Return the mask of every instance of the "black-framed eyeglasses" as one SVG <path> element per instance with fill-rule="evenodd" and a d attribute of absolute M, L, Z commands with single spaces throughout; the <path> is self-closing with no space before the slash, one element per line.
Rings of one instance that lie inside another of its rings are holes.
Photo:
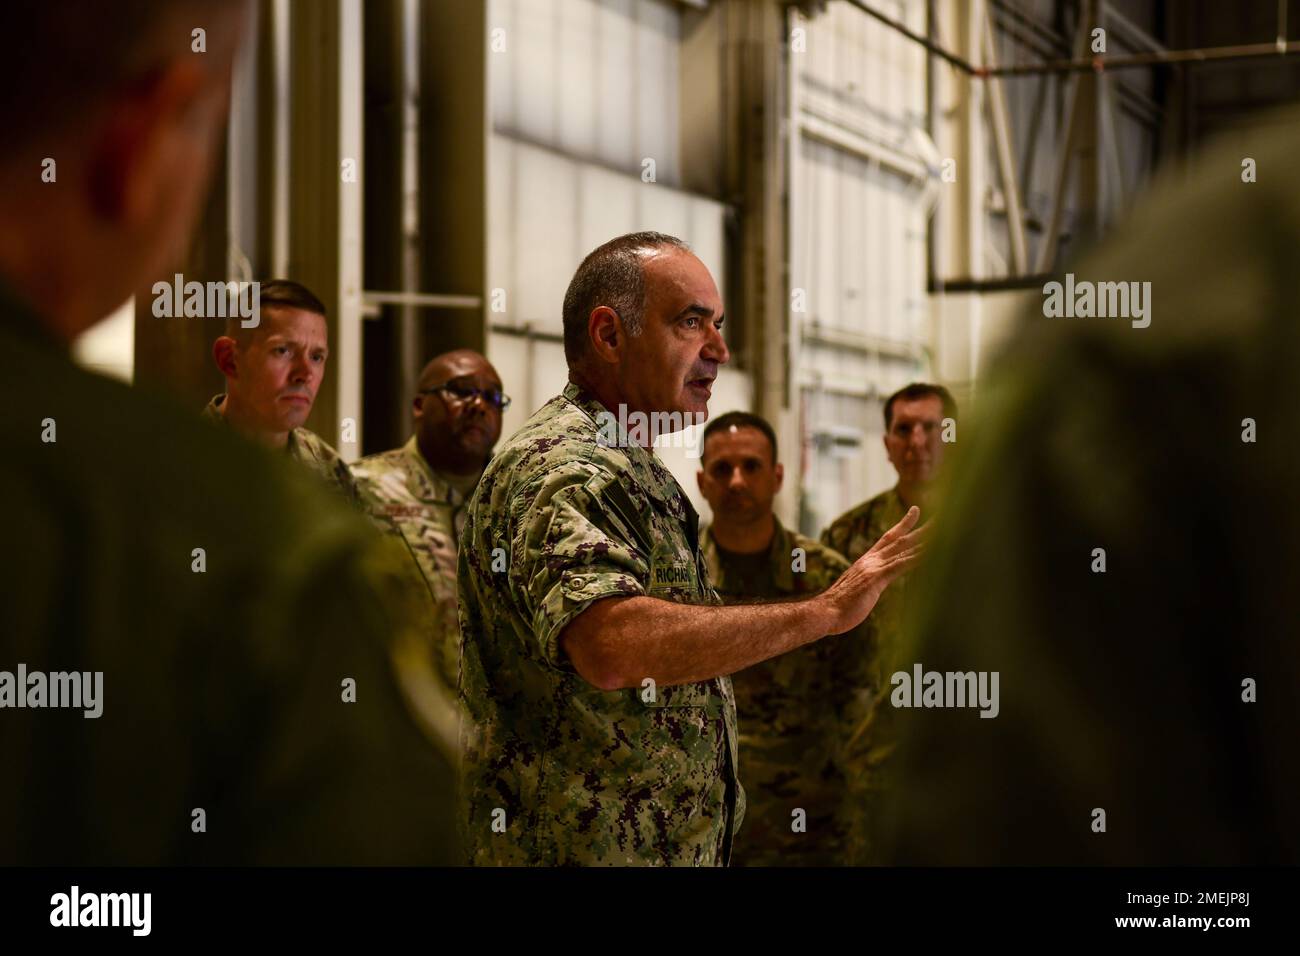
<path fill-rule="evenodd" d="M 437 386 L 419 390 L 418 394 L 431 394 L 435 392 L 445 391 L 459 401 L 464 402 L 469 402 L 476 398 L 481 396 L 487 404 L 501 411 L 507 410 L 512 400 L 497 388 L 489 388 L 485 389 L 448 382 Z"/>

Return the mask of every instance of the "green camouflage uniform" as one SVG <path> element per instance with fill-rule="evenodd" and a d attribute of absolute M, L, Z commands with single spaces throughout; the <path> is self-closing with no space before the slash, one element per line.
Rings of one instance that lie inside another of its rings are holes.
<path fill-rule="evenodd" d="M 438 674 L 453 693 L 457 685 L 460 660 L 460 634 L 457 611 L 456 567 L 459 536 L 464 527 L 466 497 L 430 468 L 413 436 L 403 447 L 361 459 L 351 467 L 363 505 L 375 519 L 401 537 L 411 551 L 432 594 L 440 623 L 434 655 Z"/>
<path fill-rule="evenodd" d="M 742 777 L 747 799 L 746 826 L 737 839 L 734 865 L 833 865 L 844 861 L 841 809 L 844 783 L 839 761 L 846 730 L 842 719 L 860 689 L 861 669 L 869 654 L 863 626 L 848 635 L 832 636 L 733 674 L 739 725 Z M 808 538 L 785 529 L 778 520 L 769 551 L 761 556 L 767 572 L 759 583 L 738 571 L 741 559 L 719 548 L 710 529 L 703 534 L 702 551 L 711 580 L 726 604 L 808 597 L 829 587 L 849 565 L 839 554 Z M 804 833 L 793 830 L 795 809 L 805 811 Z M 802 549 L 802 570 L 795 570 L 796 549 Z"/>
<path fill-rule="evenodd" d="M 1251 144 L 1259 182 L 1242 182 L 1244 148 L 1237 138 L 1167 172 L 1099 250 L 1068 270 L 1087 282 L 1150 282 L 1148 328 L 1134 327 L 1130 318 L 1045 318 L 1037 294 L 980 389 L 973 421 L 948 468 L 950 485 L 930 549 L 916 576 L 916 609 L 904 653 L 930 670 L 1000 672 L 1000 714 L 987 720 L 965 708 L 896 709 L 899 745 L 891 764 L 890 861 L 910 864 L 1194 866 L 1293 865 L 1300 860 L 1300 746 L 1300 590 L 1296 579 L 1300 546 L 1300 325 L 1296 311 L 1300 205 L 1294 170 L 1300 146 L 1300 111 L 1257 119 L 1272 138 Z M 1248 679 L 1257 682 L 1257 699 L 1246 700 Z"/>
<path fill-rule="evenodd" d="M 718 604 L 697 550 L 698 519 L 686 495 L 653 452 L 597 434 L 603 406 L 572 383 L 534 415 L 493 459 L 472 496 L 458 568 L 463 645 L 461 703 L 478 727 L 462 737 L 465 828 L 472 860 L 480 864 L 561 864 L 722 865 L 729 859 L 731 839 L 743 816 L 744 798 L 738 781 L 735 705 L 727 677 L 671 687 L 601 691 L 581 679 L 557 644 L 565 625 L 602 597 L 647 595 L 681 603 Z"/>
<path fill-rule="evenodd" d="M 305 428 L 291 429 L 286 450 L 290 457 L 304 464 L 338 489 L 353 506 L 359 504 L 358 491 L 348 466 L 331 446 L 316 434 Z M 220 408 L 226 397 L 224 393 L 214 397 L 205 408 L 202 414 L 206 420 L 226 424 Z"/>
<path fill-rule="evenodd" d="M 908 575 L 891 582 L 864 623 L 870 652 L 862 689 L 845 715 L 848 727 L 844 755 L 846 782 L 843 816 L 846 829 L 845 844 L 847 861 L 859 865 L 879 862 L 878 849 L 871 840 L 871 818 L 878 810 L 884 765 L 894 746 L 888 707 L 880 707 L 889 689 L 889 676 L 897 667 L 897 657 L 902 637 Z M 854 562 L 869 550 L 885 532 L 902 520 L 908 510 L 895 487 L 879 494 L 841 516 L 822 533 L 821 542 Z"/>
<path fill-rule="evenodd" d="M 0 386 L 0 493 L 10 503 L 4 529 L 21 546 L 0 551 L 0 671 L 25 662 L 30 669 L 103 672 L 101 717 L 31 708 L 0 710 L 0 865 L 114 866 L 208 864 L 446 864 L 462 858 L 454 845 L 454 768 L 449 754 L 434 747 L 413 721 L 391 659 L 416 639 L 399 550 L 295 465 L 146 392 L 79 369 L 26 309 L 0 293 L 0 350 L 7 362 Z M 205 810 L 207 833 L 191 830 L 194 808 Z M 343 680 L 355 680 L 355 702 L 343 701 Z"/>

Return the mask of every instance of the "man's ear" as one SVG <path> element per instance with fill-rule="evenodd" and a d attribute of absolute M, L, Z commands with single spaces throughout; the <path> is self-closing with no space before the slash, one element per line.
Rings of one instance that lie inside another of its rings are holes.
<path fill-rule="evenodd" d="M 778 462 L 774 467 L 775 485 L 775 491 L 779 493 L 783 486 L 784 472 L 784 468 L 782 463 Z"/>
<path fill-rule="evenodd" d="M 214 360 L 218 368 L 226 378 L 233 379 L 238 377 L 238 345 L 232 337 L 222 335 L 213 342 L 212 352 Z"/>
<path fill-rule="evenodd" d="M 422 416 L 424 403 L 426 398 L 424 394 L 417 393 L 414 397 L 412 403 L 412 419 L 418 422 Z"/>
<path fill-rule="evenodd" d="M 621 317 L 613 309 L 606 306 L 599 306 L 591 312 L 588 322 L 588 334 L 592 351 L 601 361 L 611 364 L 617 364 L 621 358 L 625 335 Z"/>
<path fill-rule="evenodd" d="M 703 467 L 696 472 L 697 481 L 697 485 L 702 495 L 704 494 L 705 474 Z"/>

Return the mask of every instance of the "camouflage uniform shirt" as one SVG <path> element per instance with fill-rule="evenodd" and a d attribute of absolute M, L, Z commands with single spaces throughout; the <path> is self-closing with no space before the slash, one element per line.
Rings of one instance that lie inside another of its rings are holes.
<path fill-rule="evenodd" d="M 847 729 L 841 720 L 862 678 L 858 671 L 866 653 L 864 627 L 848 634 L 830 637 L 738 672 L 733 677 L 739 722 L 742 777 L 747 797 L 746 828 L 738 837 L 734 862 L 741 865 L 828 865 L 844 861 L 839 803 L 843 798 L 843 781 L 838 752 Z M 702 550 L 711 580 L 725 603 L 738 604 L 811 596 L 830 586 L 849 565 L 840 555 L 813 540 L 785 529 L 778 520 L 769 551 L 759 556 L 767 572 L 762 585 L 740 571 L 748 558 L 720 549 L 710 529 L 703 534 Z M 804 810 L 804 830 L 794 831 L 794 810 Z"/>
<path fill-rule="evenodd" d="M 463 738 L 463 821 L 472 858 L 478 864 L 721 865 L 729 859 L 731 838 L 743 815 L 744 797 L 737 778 L 735 705 L 728 677 L 677 686 L 603 691 L 582 680 L 558 646 L 559 635 L 569 622 L 601 598 L 644 595 L 683 603 L 718 604 L 698 551 L 698 519 L 681 487 L 651 452 L 623 441 L 606 442 L 598 424 L 605 407 L 572 383 L 534 415 L 492 460 L 471 499 L 458 571 L 463 642 L 461 704 L 472 720 Z"/>
<path fill-rule="evenodd" d="M 881 706 L 890 688 L 888 676 L 896 670 L 902 638 L 908 578 L 907 574 L 889 584 L 863 625 L 868 636 L 863 645 L 870 649 L 869 657 L 860 663 L 861 688 L 844 716 L 848 728 L 842 756 L 846 781 L 843 816 L 847 830 L 845 839 L 847 862 L 861 865 L 879 862 L 876 846 L 872 843 L 873 817 L 878 813 L 883 767 L 894 747 L 890 708 Z M 870 549 L 881 536 L 903 518 L 908 510 L 895 487 L 881 493 L 841 516 L 826 529 L 820 541 L 853 561 Z"/>
<path fill-rule="evenodd" d="M 457 685 L 460 657 L 460 634 L 457 617 L 456 569 L 459 534 L 464 527 L 466 497 L 429 466 L 413 436 L 403 447 L 364 458 L 351 466 L 363 505 L 380 524 L 400 536 L 411 551 L 430 590 L 441 622 L 434 657 L 439 676 L 453 692 Z"/>
<path fill-rule="evenodd" d="M 286 450 L 290 457 L 301 462 L 337 488 L 353 506 L 359 504 L 358 491 L 348 466 L 331 446 L 316 434 L 302 427 L 290 431 Z M 220 408 L 226 397 L 224 393 L 214 397 L 204 409 L 203 417 L 210 421 L 227 424 Z"/>

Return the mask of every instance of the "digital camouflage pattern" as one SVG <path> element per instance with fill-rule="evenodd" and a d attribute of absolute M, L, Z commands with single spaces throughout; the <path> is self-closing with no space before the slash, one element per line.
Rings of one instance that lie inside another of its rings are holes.
<path fill-rule="evenodd" d="M 402 538 L 413 555 L 428 586 L 437 609 L 438 624 L 433 655 L 439 678 L 454 693 L 458 680 L 460 660 L 460 631 L 458 622 L 456 576 L 459 535 L 464 526 L 467 497 L 431 469 L 413 436 L 403 447 L 367 457 L 353 464 L 351 468 L 363 506 L 381 526 Z"/>
<path fill-rule="evenodd" d="M 336 488 L 353 506 L 359 506 L 358 491 L 347 465 L 334 448 L 310 430 L 299 427 L 289 433 L 287 452 L 291 458 L 301 462 Z M 202 413 L 205 419 L 225 425 L 226 421 L 221 411 L 221 405 L 226 397 L 224 393 L 213 397 Z"/>
<path fill-rule="evenodd" d="M 846 830 L 844 840 L 846 861 L 859 866 L 879 862 L 879 851 L 872 838 L 874 815 L 878 813 L 886 763 L 896 743 L 890 729 L 892 716 L 887 701 L 890 675 L 896 670 L 902 639 L 909 574 L 894 580 L 881 596 L 863 625 L 871 652 L 861 676 L 862 687 L 844 718 L 849 727 L 843 753 L 845 783 L 843 819 Z M 850 563 L 868 551 L 884 533 L 902 520 L 908 510 L 895 487 L 877 495 L 838 518 L 822 533 L 821 543 L 841 553 Z"/>
<path fill-rule="evenodd" d="M 843 716 L 862 709 L 853 705 L 861 692 L 870 652 L 865 624 L 847 634 L 828 637 L 732 675 L 740 730 L 741 776 L 747 797 L 746 826 L 738 838 L 733 862 L 739 865 L 834 865 L 844 862 L 844 776 L 841 751 L 851 730 Z M 761 595 L 743 586 L 730 563 L 732 556 L 718 546 L 710 530 L 703 535 L 702 551 L 712 582 L 725 603 L 738 604 L 812 596 L 830 586 L 849 565 L 841 555 L 811 539 L 783 528 L 779 520 L 766 558 L 771 570 L 771 588 Z M 805 811 L 805 832 L 792 829 L 797 809 Z"/>
<path fill-rule="evenodd" d="M 460 703 L 473 720 L 463 735 L 462 804 L 466 842 L 475 864 L 582 865 L 724 865 L 744 812 L 744 795 L 738 781 L 735 705 L 729 678 L 677 686 L 601 691 L 580 678 L 558 647 L 559 634 L 569 622 L 601 598 L 644 595 L 684 603 L 717 604 L 698 550 L 698 518 L 682 489 L 652 452 L 621 441 L 607 445 L 598 435 L 602 405 L 572 383 L 534 415 L 494 457 L 471 498 L 458 574 L 463 648 Z"/>

